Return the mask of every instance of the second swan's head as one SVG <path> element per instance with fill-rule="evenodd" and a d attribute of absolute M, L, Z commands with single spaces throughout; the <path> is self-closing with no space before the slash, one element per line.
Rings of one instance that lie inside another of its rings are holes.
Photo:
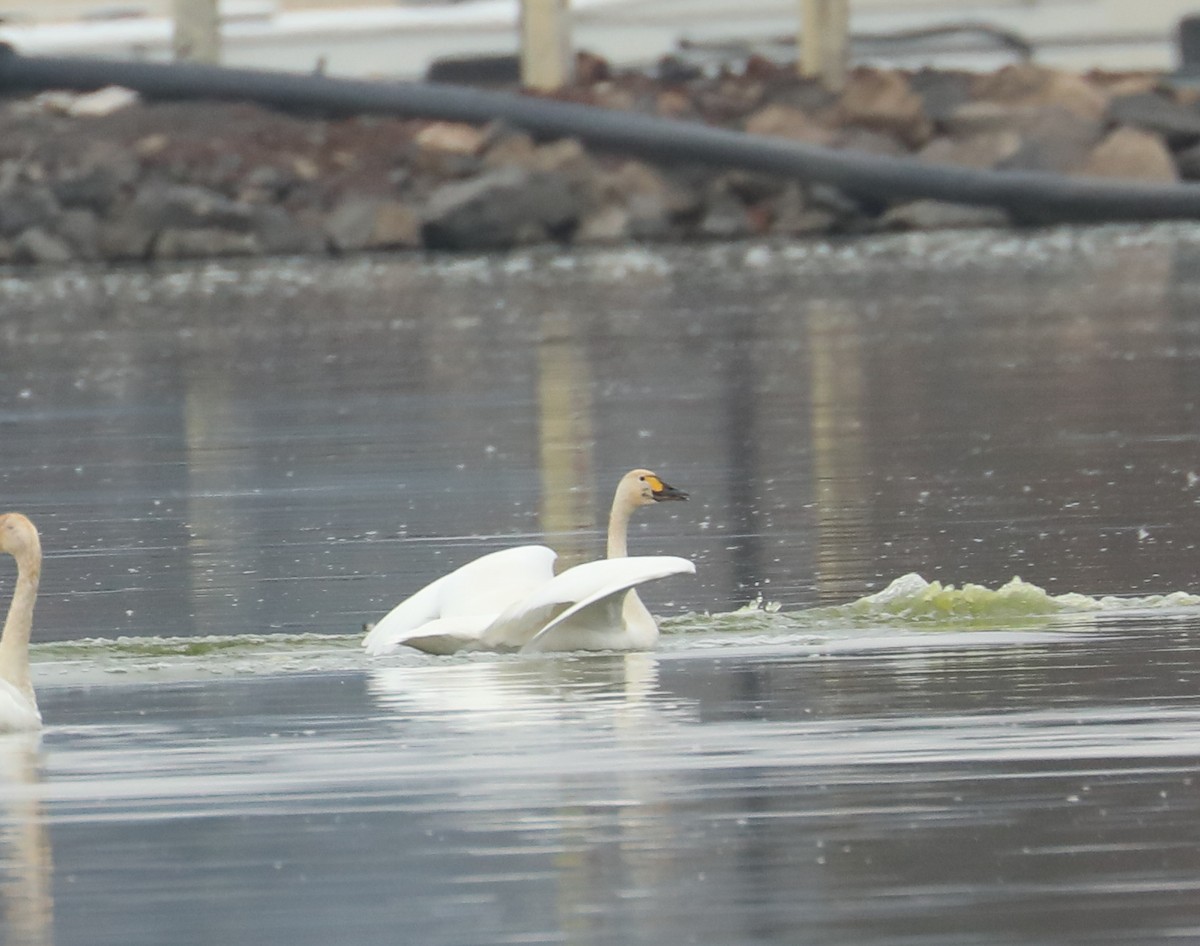
<path fill-rule="evenodd" d="M 635 469 L 624 475 L 618 487 L 618 494 L 627 495 L 634 505 L 648 505 L 659 502 L 687 500 L 688 494 L 667 484 L 651 470 Z"/>
<path fill-rule="evenodd" d="M 32 522 L 24 514 L 13 512 L 0 514 L 0 551 L 13 555 L 19 561 L 35 562 L 41 559 L 41 551 L 39 535 Z"/>

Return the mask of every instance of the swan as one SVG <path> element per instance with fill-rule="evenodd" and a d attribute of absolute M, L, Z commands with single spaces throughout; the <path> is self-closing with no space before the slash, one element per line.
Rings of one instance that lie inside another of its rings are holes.
<path fill-rule="evenodd" d="M 634 589 L 641 583 L 678 574 L 696 574 L 691 561 L 673 556 L 628 556 L 627 533 L 630 517 L 637 508 L 665 501 L 685 501 L 688 494 L 669 485 L 651 471 L 637 468 L 622 476 L 616 489 L 609 517 L 606 559 L 584 563 L 554 576 L 555 551 L 543 545 L 521 546 L 490 553 L 470 562 L 419 590 L 389 612 L 368 633 L 361 644 L 371 657 L 391 653 L 403 645 L 439 655 L 466 649 L 540 651 L 585 650 L 640 650 L 652 647 L 658 636 L 658 625 Z"/>
<path fill-rule="evenodd" d="M 39 535 L 32 522 L 19 512 L 0 514 L 0 550 L 13 556 L 17 565 L 17 576 L 13 595 L 0 637 L 0 731 L 32 730 L 41 727 L 42 721 L 30 677 L 28 649 L 41 569 L 42 556 Z"/>

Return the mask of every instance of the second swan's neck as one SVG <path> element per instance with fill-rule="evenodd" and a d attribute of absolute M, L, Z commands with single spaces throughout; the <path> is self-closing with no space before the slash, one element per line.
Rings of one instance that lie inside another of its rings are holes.
<path fill-rule="evenodd" d="M 12 599 L 0 638 L 0 678 L 11 684 L 33 701 L 33 691 L 30 679 L 28 649 L 32 626 L 32 619 L 40 576 L 40 561 L 29 561 L 19 560 L 17 577 Z"/>

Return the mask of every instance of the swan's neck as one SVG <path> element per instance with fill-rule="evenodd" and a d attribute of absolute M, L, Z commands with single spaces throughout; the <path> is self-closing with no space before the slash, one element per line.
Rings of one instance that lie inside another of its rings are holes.
<path fill-rule="evenodd" d="M 607 553 L 607 558 L 622 558 L 628 556 L 627 545 L 627 536 L 628 524 L 633 511 L 631 506 L 618 495 L 614 500 L 611 508 L 608 528 Z"/>
<path fill-rule="evenodd" d="M 14 686 L 34 702 L 34 695 L 30 678 L 28 650 L 32 626 L 32 620 L 40 576 L 40 559 L 32 561 L 18 560 L 18 573 L 12 599 L 0 638 L 0 678 Z"/>

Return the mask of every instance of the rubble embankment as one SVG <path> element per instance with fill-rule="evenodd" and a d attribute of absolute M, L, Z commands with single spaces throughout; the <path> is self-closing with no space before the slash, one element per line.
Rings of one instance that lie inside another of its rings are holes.
<path fill-rule="evenodd" d="M 664 166 L 617 154 L 590 151 L 574 138 L 539 143 L 514 128 L 371 116 L 335 119 L 300 117 L 251 105 L 208 102 L 152 103 L 107 91 L 84 96 L 55 93 L 0 101 L 0 262 L 135 261 L 258 255 L 331 254 L 394 250 L 492 250 L 548 242 L 583 245 L 857 233 L 1018 224 L 1000 209 L 925 200 L 885 202 L 760 173 L 695 166 Z M 1163 183 L 1200 179 L 1200 92 L 1175 88 L 1155 74 L 1071 74 L 1022 63 L 988 74 L 857 69 L 837 96 L 795 76 L 790 68 L 757 59 L 719 76 L 615 74 L 602 62 L 583 57 L 578 83 L 561 95 L 571 101 L 692 121 L 834 148 L 981 169 L 1017 169 Z"/>

